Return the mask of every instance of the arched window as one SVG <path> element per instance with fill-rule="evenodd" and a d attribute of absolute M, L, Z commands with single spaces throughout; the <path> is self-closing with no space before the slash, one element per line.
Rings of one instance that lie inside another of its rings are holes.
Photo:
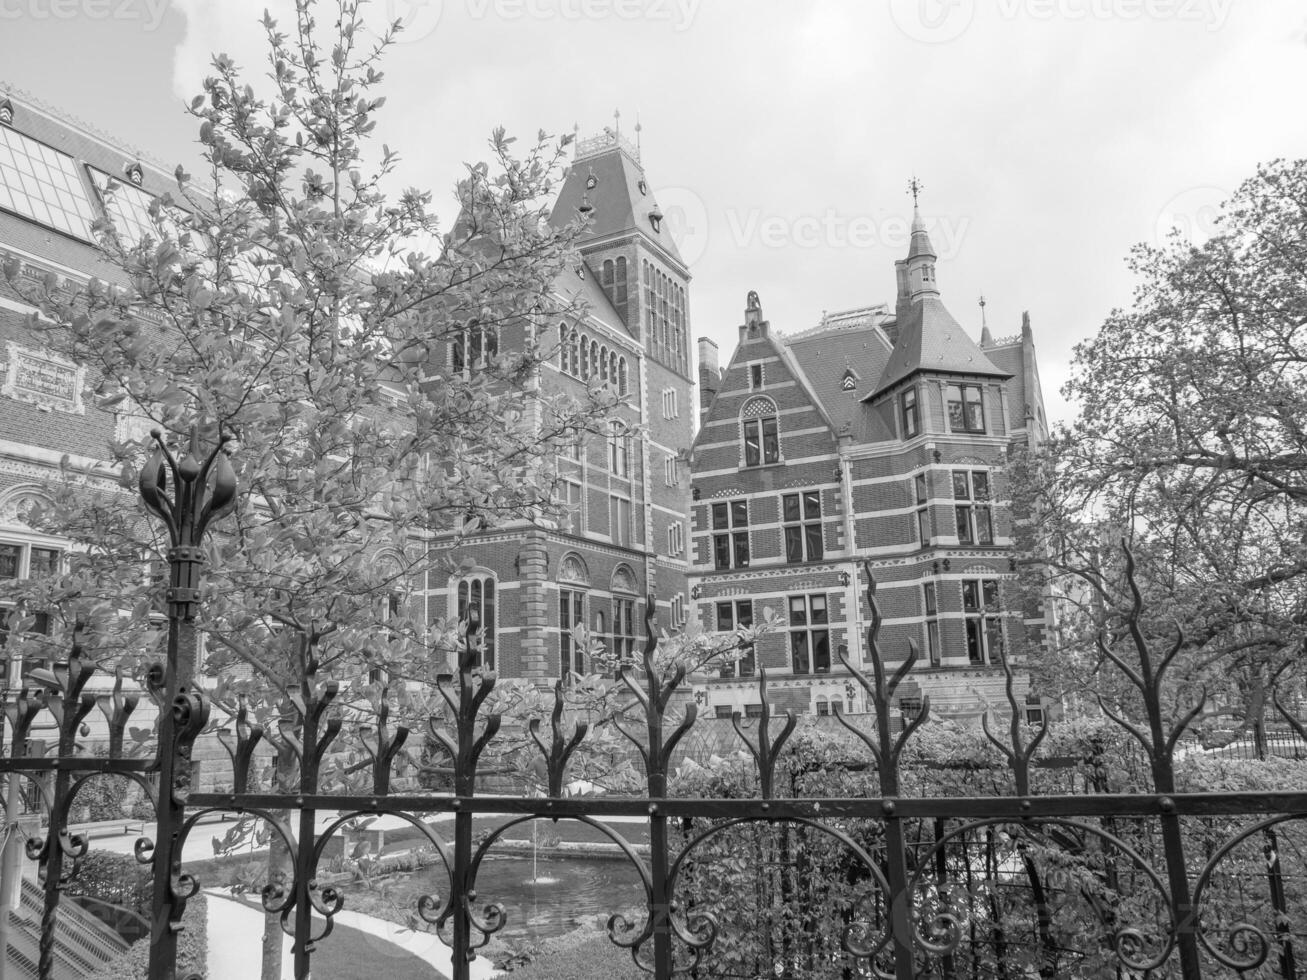
<path fill-rule="evenodd" d="M 599 347 L 597 341 L 591 339 L 589 349 L 589 372 L 590 376 L 598 377 L 599 372 L 599 361 L 598 357 Z"/>
<path fill-rule="evenodd" d="M 579 377 L 584 380 L 588 380 L 590 373 L 589 366 L 590 368 L 588 353 L 590 346 L 590 342 L 587 334 L 581 334 L 579 347 L 580 365 Z"/>
<path fill-rule="evenodd" d="M 585 674 L 584 650 L 576 641 L 571 630 L 584 623 L 584 605 L 585 593 L 588 587 L 588 574 L 584 562 L 576 554 L 567 554 L 560 563 L 559 574 L 559 619 L 560 675 L 565 681 L 571 673 Z"/>
<path fill-rule="evenodd" d="M 619 395 L 624 396 L 628 394 L 628 384 L 627 361 L 623 356 L 619 361 L 618 366 L 618 387 Z"/>
<path fill-rule="evenodd" d="M 618 257 L 615 264 L 615 274 L 612 297 L 615 308 L 625 323 L 628 313 L 628 292 L 627 261 L 625 257 Z"/>
<path fill-rule="evenodd" d="M 469 637 L 477 654 L 477 662 L 487 670 L 495 670 L 496 622 L 496 601 L 495 578 L 489 573 L 478 572 L 460 579 L 457 588 L 457 609 L 460 631 Z"/>
<path fill-rule="evenodd" d="M 780 462 L 778 415 L 775 403 L 768 398 L 756 397 L 747 401 L 741 410 L 743 463 L 746 467 L 765 465 Z"/>
<path fill-rule="evenodd" d="M 635 648 L 635 597 L 637 590 L 637 581 L 629 566 L 623 564 L 617 566 L 613 573 L 610 587 L 613 594 L 612 601 L 612 637 L 611 650 L 614 655 L 624 659 L 633 659 Z"/>
<path fill-rule="evenodd" d="M 610 380 L 609 365 L 609 353 L 605 344 L 600 350 L 600 365 L 599 372 L 601 380 L 606 383 Z"/>
<path fill-rule="evenodd" d="M 497 356 L 497 329 L 493 326 L 484 326 L 473 320 L 456 332 L 451 345 L 451 367 L 456 374 L 483 367 L 493 358 Z"/>

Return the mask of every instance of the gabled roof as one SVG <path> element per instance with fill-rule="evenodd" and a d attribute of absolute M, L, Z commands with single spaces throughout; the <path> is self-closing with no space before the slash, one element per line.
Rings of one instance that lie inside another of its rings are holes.
<path fill-rule="evenodd" d="M 637 231 L 641 232 L 684 269 L 684 264 L 672 236 L 669 223 L 664 216 L 656 229 L 649 216 L 654 212 L 662 214 L 646 181 L 642 167 L 619 142 L 591 155 L 578 157 L 570 166 L 551 215 L 551 222 L 560 227 L 575 219 L 585 203 L 593 209 L 589 213 L 590 224 L 582 240 L 601 239 Z M 587 187 L 592 175 L 594 187 Z"/>
<path fill-rule="evenodd" d="M 594 272 L 587 268 L 583 274 L 577 268 L 571 268 L 559 274 L 554 281 L 554 289 L 567 303 L 578 303 L 584 307 L 587 314 L 601 321 L 612 329 L 626 336 L 633 336 L 622 318 L 614 308 L 607 294 L 597 281 Z"/>
<path fill-rule="evenodd" d="M 899 336 L 877 384 L 864 400 L 869 400 L 917 372 L 990 376 L 1005 379 L 1012 375 L 995 366 L 952 316 L 937 296 L 927 295 L 915 301 L 899 325 Z"/>
<path fill-rule="evenodd" d="M 787 340 L 786 351 L 799 367 L 813 398 L 831 420 L 836 433 L 850 432 L 858 442 L 875 437 L 866 431 L 867 415 L 860 404 L 860 398 L 870 392 L 872 384 L 881 374 L 891 346 L 881 325 L 892 318 L 881 307 L 869 309 L 850 326 L 834 326 L 829 329 L 818 329 Z M 845 389 L 843 383 L 846 372 L 851 369 L 856 377 L 856 387 L 852 390 Z"/>

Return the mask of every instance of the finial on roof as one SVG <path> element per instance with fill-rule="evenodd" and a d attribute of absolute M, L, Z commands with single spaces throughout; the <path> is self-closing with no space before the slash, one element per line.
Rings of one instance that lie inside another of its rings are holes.
<path fill-rule="evenodd" d="M 634 129 L 636 136 L 636 142 L 637 154 L 641 149 L 641 139 L 642 125 L 641 125 L 638 112 L 637 111 L 636 122 Z"/>
<path fill-rule="evenodd" d="M 981 311 L 982 322 L 981 343 L 982 348 L 993 346 L 993 338 L 988 327 L 985 309 L 987 304 L 983 293 L 979 298 L 978 304 Z"/>
<path fill-rule="evenodd" d="M 614 130 L 615 134 L 620 135 L 620 110 L 615 108 L 613 115 L 615 125 L 614 126 Z"/>
<path fill-rule="evenodd" d="M 1022 333 L 1023 341 L 1032 338 L 1033 334 L 1030 319 L 1029 311 L 1023 311 L 1022 318 Z"/>
<path fill-rule="evenodd" d="M 914 210 L 918 205 L 918 200 L 920 192 L 924 189 L 924 186 L 914 174 L 909 183 L 909 192 L 913 198 Z"/>

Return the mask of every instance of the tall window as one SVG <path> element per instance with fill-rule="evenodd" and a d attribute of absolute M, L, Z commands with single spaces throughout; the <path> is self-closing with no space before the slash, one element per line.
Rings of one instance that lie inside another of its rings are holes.
<path fill-rule="evenodd" d="M 664 460 L 665 470 L 665 485 L 671 487 L 679 485 L 679 463 L 678 458 L 672 455 L 667 455 Z"/>
<path fill-rule="evenodd" d="M 574 377 L 580 377 L 581 368 L 580 347 L 580 336 L 576 328 L 565 323 L 559 323 L 559 366 L 561 371 Z"/>
<path fill-rule="evenodd" d="M 926 619 L 925 624 L 926 628 L 929 662 L 933 665 L 939 665 L 941 661 L 937 598 L 935 582 L 928 582 L 923 584 L 923 602 Z"/>
<path fill-rule="evenodd" d="M 610 496 L 610 535 L 613 542 L 620 545 L 627 546 L 631 544 L 632 505 L 629 498 Z"/>
<path fill-rule="evenodd" d="M 748 500 L 741 499 L 727 502 L 712 503 L 712 519 L 714 562 L 716 570 L 749 567 L 750 558 Z"/>
<path fill-rule="evenodd" d="M 967 579 L 962 581 L 967 650 L 969 662 L 974 665 L 983 665 L 998 662 L 1003 646 L 1000 599 L 997 579 Z"/>
<path fill-rule="evenodd" d="M 668 554 L 672 556 L 678 556 L 683 554 L 685 549 L 684 530 L 683 522 L 675 521 L 667 527 L 667 534 Z"/>
<path fill-rule="evenodd" d="M 716 628 L 718 632 L 734 632 L 752 626 L 752 601 L 747 599 L 718 602 L 716 606 Z M 721 677 L 752 676 L 755 671 L 755 649 L 750 643 L 741 653 L 740 659 L 735 662 L 724 664 L 719 671 Z"/>
<path fill-rule="evenodd" d="M 932 537 L 930 509 L 928 505 L 928 487 L 926 474 L 920 473 L 914 477 L 914 492 L 917 508 L 916 515 L 919 540 L 923 548 L 929 546 Z"/>
<path fill-rule="evenodd" d="M 615 475 L 625 477 L 629 476 L 631 447 L 630 442 L 630 436 L 626 434 L 622 424 L 614 421 L 610 426 L 608 451 L 610 471 Z"/>
<path fill-rule="evenodd" d="M 749 366 L 750 374 L 750 388 L 757 391 L 763 387 L 764 377 L 762 364 L 752 364 Z"/>
<path fill-rule="evenodd" d="M 59 571 L 62 555 L 59 549 L 39 547 L 22 543 L 0 543 L 0 580 L 7 579 L 41 578 L 56 575 Z M 0 649 L 5 645 L 11 628 L 10 619 L 31 617 L 32 621 L 26 628 L 25 633 L 48 635 L 50 631 L 49 613 L 42 611 L 21 610 L 11 605 L 0 605 Z M 29 664 L 28 666 L 39 666 L 43 664 Z"/>
<path fill-rule="evenodd" d="M 561 483 L 561 491 L 563 511 L 562 518 L 563 529 L 573 534 L 579 535 L 584 533 L 584 492 L 582 484 L 574 481 L 566 480 Z"/>
<path fill-rule="evenodd" d="M 484 326 L 474 321 L 457 331 L 453 339 L 451 356 L 453 372 L 459 373 L 483 367 L 497 355 L 498 335 L 495 326 Z"/>
<path fill-rule="evenodd" d="M 662 396 L 662 411 L 665 419 L 672 419 L 679 417 L 679 409 L 676 389 L 672 388 L 663 389 Z"/>
<path fill-rule="evenodd" d="M 792 665 L 794 674 L 827 673 L 830 669 L 830 653 L 827 602 L 825 594 L 793 596 L 789 597 L 789 619 Z"/>
<path fill-rule="evenodd" d="M 495 668 L 495 638 L 496 626 L 495 603 L 495 583 L 493 577 L 485 574 L 462 579 L 458 586 L 458 619 L 472 638 L 474 646 L 478 646 L 478 662 L 490 671 Z"/>
<path fill-rule="evenodd" d="M 671 614 L 671 624 L 673 628 L 683 627 L 686 622 L 685 601 L 685 597 L 683 593 L 677 593 L 671 597 L 670 604 Z"/>
<path fill-rule="evenodd" d="M 920 426 L 917 398 L 917 391 L 915 387 L 906 389 L 900 396 L 900 404 L 904 438 L 912 438 L 918 434 Z"/>
<path fill-rule="evenodd" d="M 746 403 L 742 411 L 743 420 L 744 466 L 757 466 L 779 462 L 779 430 L 775 404 L 765 397 L 758 397 Z"/>
<path fill-rule="evenodd" d="M 618 378 L 617 384 L 619 396 L 624 396 L 628 394 L 628 381 L 627 362 L 625 357 L 620 357 L 617 364 Z"/>
<path fill-rule="evenodd" d="M 624 659 L 633 659 L 635 646 L 635 599 L 615 595 L 612 601 L 613 618 L 612 653 Z"/>
<path fill-rule="evenodd" d="M 782 495 L 783 529 L 786 559 L 788 563 L 820 560 L 824 555 L 820 494 L 817 490 Z"/>
<path fill-rule="evenodd" d="M 985 471 L 953 471 L 952 475 L 959 544 L 993 544 L 992 509 L 990 503 L 989 473 Z"/>
<path fill-rule="evenodd" d="M 985 433 L 985 424 L 981 385 L 973 384 L 949 384 L 947 388 L 947 408 L 950 431 L 956 432 Z"/>
<path fill-rule="evenodd" d="M 570 671 L 584 675 L 584 651 L 576 642 L 572 632 L 573 628 L 584 622 L 584 593 L 576 589 L 564 587 L 559 589 L 559 615 L 561 675 L 565 680 Z"/>

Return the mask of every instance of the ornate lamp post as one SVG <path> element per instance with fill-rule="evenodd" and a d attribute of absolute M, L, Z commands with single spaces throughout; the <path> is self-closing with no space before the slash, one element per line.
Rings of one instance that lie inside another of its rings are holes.
<path fill-rule="evenodd" d="M 190 743 L 207 718 L 208 702 L 192 688 L 197 656 L 197 633 L 194 621 L 199 601 L 199 582 L 204 558 L 203 539 L 209 524 L 231 511 L 236 502 L 237 479 L 223 448 L 230 437 L 221 434 L 207 458 L 201 459 L 196 431 L 192 429 L 189 450 L 177 461 L 164 443 L 160 429 L 150 432 L 158 447 L 139 475 L 139 492 L 148 510 L 164 523 L 169 533 L 168 638 L 166 665 L 152 669 L 151 683 L 164 691 L 158 731 L 159 788 L 157 837 L 153 854 L 153 908 L 149 976 L 155 980 L 174 980 L 179 919 L 194 888 L 179 877 L 181 856 L 177 844 L 184 817 L 184 804 L 190 789 Z M 178 741 L 178 736 L 185 731 L 191 736 Z"/>

